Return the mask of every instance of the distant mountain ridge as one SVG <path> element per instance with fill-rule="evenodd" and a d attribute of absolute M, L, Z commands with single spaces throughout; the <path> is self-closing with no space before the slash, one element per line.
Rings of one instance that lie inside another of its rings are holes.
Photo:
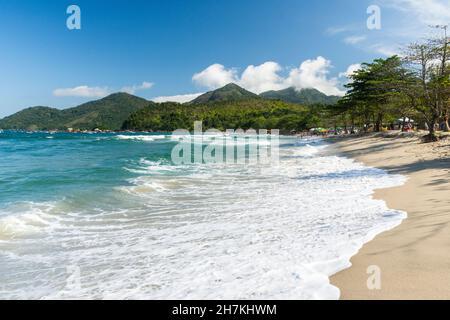
<path fill-rule="evenodd" d="M 296 88 L 292 87 L 277 91 L 268 91 L 260 94 L 260 97 L 267 99 L 280 100 L 285 102 L 296 103 L 304 105 L 320 104 L 324 104 L 331 105 L 336 104 L 340 98 L 339 96 L 329 96 L 316 89 L 309 88 L 297 90 Z"/>
<path fill-rule="evenodd" d="M 91 130 L 97 128 L 103 129 L 118 130 L 122 127 L 123 122 L 133 113 L 150 104 L 147 100 L 125 93 L 115 93 L 104 98 L 97 100 L 85 103 L 76 107 L 61 110 L 47 107 L 34 107 L 28 108 L 0 120 L 0 129 L 46 130 L 75 128 L 82 130 Z"/>
<path fill-rule="evenodd" d="M 260 98 L 274 100 L 280 100 L 285 102 L 294 103 L 305 105 L 321 104 L 325 104 L 329 105 L 336 104 L 340 97 L 336 96 L 329 96 L 316 89 L 308 88 L 299 90 L 293 87 L 292 87 L 277 91 L 270 91 L 264 92 L 258 95 L 247 90 L 233 83 L 231 83 L 223 87 L 206 93 L 189 102 L 189 104 L 205 104 L 215 102 L 234 101 L 238 101 L 256 99 Z"/>
<path fill-rule="evenodd" d="M 159 106 L 160 104 L 125 93 L 115 93 L 101 99 L 85 103 L 75 107 L 63 110 L 41 106 L 28 108 L 0 120 L 0 129 L 35 130 L 51 130 L 56 129 L 65 130 L 69 128 L 84 130 L 102 129 L 121 130 L 129 117 L 144 107 Z M 276 91 L 269 91 L 258 95 L 242 88 L 234 83 L 230 83 L 224 87 L 205 93 L 185 105 L 203 105 L 211 107 L 217 104 L 226 107 L 237 102 L 249 101 L 249 105 L 255 105 L 256 101 L 277 100 L 287 103 L 292 103 L 305 106 L 317 104 L 335 105 L 340 97 L 327 95 L 315 89 L 306 89 L 298 90 L 292 88 Z M 240 105 L 245 108 L 245 103 Z"/>
<path fill-rule="evenodd" d="M 233 83 L 231 83 L 219 89 L 205 93 L 188 103 L 193 104 L 202 104 L 214 102 L 233 101 L 238 101 L 254 99 L 258 99 L 259 96 Z"/>

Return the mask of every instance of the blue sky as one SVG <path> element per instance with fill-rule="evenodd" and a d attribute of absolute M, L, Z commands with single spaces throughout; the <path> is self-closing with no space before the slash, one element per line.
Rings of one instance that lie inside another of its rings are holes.
<path fill-rule="evenodd" d="M 157 101 L 170 100 L 183 101 L 198 94 L 233 81 L 255 92 L 292 86 L 299 88 L 314 87 L 329 94 L 343 94 L 342 84 L 346 81 L 345 73 L 354 69 L 359 63 L 399 52 L 399 47 L 430 32 L 427 24 L 450 23 L 450 0 L 341 0 L 337 1 L 265 0 L 243 0 L 125 1 L 75 0 L 71 2 L 58 0 L 0 0 L 0 118 L 26 107 L 40 105 L 63 108 L 99 98 L 113 92 L 124 91 Z M 370 4 L 377 4 L 381 9 L 382 30 L 369 30 L 365 22 L 369 16 L 366 11 Z M 81 10 L 81 30 L 70 30 L 66 28 L 67 6 L 77 4 Z"/>

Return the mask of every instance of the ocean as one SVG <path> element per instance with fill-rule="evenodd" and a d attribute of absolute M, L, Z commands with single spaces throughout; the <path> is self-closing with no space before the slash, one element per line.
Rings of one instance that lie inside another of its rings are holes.
<path fill-rule="evenodd" d="M 374 189 L 397 186 L 405 182 L 404 176 L 389 175 L 383 170 L 367 167 L 350 159 L 331 154 L 325 140 L 280 136 L 279 165 L 209 163 L 175 164 L 171 159 L 171 152 L 177 143 L 169 134 L 90 134 L 5 132 L 0 133 L 0 299 L 339 299 L 339 289 L 329 284 L 329 276 L 349 266 L 349 260 L 363 245 L 377 234 L 398 225 L 406 217 L 406 213 L 388 209 L 383 201 L 371 199 Z"/>

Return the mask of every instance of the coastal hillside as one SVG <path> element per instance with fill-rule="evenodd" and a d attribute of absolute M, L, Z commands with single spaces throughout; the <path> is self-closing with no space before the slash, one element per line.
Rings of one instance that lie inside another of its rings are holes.
<path fill-rule="evenodd" d="M 0 129 L 24 129 L 29 130 L 50 129 L 54 129 L 58 127 L 64 121 L 61 110 L 58 109 L 40 106 L 33 107 L 27 108 L 12 115 L 4 118 L 0 120 Z"/>
<path fill-rule="evenodd" d="M 99 100 L 91 101 L 75 107 L 63 110 L 41 106 L 28 108 L 0 120 L 0 129 L 32 130 L 66 130 L 70 128 L 77 130 L 92 130 L 97 128 L 103 130 L 118 130 L 122 129 L 145 130 L 159 130 L 170 131 L 180 128 L 191 128 L 195 120 L 203 120 L 206 127 L 213 127 L 218 129 L 237 128 L 277 128 L 283 130 L 301 130 L 307 128 L 306 123 L 319 123 L 310 120 L 319 116 L 315 114 L 319 109 L 316 105 L 332 105 L 336 103 L 338 97 L 331 97 L 313 89 L 305 89 L 300 91 L 290 88 L 285 90 L 268 92 L 259 96 L 242 88 L 235 84 L 231 83 L 223 87 L 200 96 L 187 104 L 169 103 L 156 103 L 125 93 L 116 93 Z"/>
<path fill-rule="evenodd" d="M 116 93 L 102 99 L 86 103 L 76 107 L 62 110 L 45 107 L 36 107 L 28 108 L 17 113 L 0 120 L 0 129 L 7 129 L 45 130 L 73 128 L 83 130 L 91 130 L 97 128 L 104 129 L 117 130 L 121 128 L 124 121 L 134 112 L 148 105 L 150 102 L 144 99 L 125 93 Z"/>
<path fill-rule="evenodd" d="M 285 103 L 281 101 L 258 99 L 251 100 L 217 102 L 213 104 L 208 104 L 190 105 L 174 103 L 165 103 L 148 106 L 132 114 L 124 124 L 123 129 L 130 130 L 172 131 L 178 129 L 187 129 L 192 130 L 194 121 L 203 121 L 203 129 L 215 128 L 221 130 L 241 128 L 244 129 L 279 129 L 283 131 L 300 130 L 316 126 L 318 122 L 319 117 L 307 107 L 296 104 Z"/>
<path fill-rule="evenodd" d="M 214 102 L 233 101 L 237 101 L 253 99 L 258 99 L 258 95 L 244 89 L 233 83 L 229 84 L 216 90 L 208 92 L 198 97 L 190 102 L 190 104 L 202 104 Z"/>
<path fill-rule="evenodd" d="M 302 89 L 298 90 L 293 87 L 277 91 L 268 91 L 260 94 L 260 97 L 267 99 L 272 99 L 279 100 L 292 103 L 296 103 L 304 105 L 322 104 L 331 105 L 336 104 L 341 97 L 335 96 L 329 96 L 315 89 Z"/>

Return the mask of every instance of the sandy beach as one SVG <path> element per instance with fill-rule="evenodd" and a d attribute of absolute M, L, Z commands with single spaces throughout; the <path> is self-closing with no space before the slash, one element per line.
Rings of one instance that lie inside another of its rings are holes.
<path fill-rule="evenodd" d="M 372 241 L 368 243 L 350 260 L 353 266 L 331 277 L 331 283 L 341 289 L 341 299 L 450 299 L 450 138 L 431 144 L 423 144 L 417 136 L 403 136 L 394 133 L 390 134 L 335 139 L 334 147 L 343 155 L 360 161 L 369 166 L 380 168 L 394 174 L 401 174 L 408 177 L 408 181 L 401 187 L 377 190 L 373 197 L 386 201 L 389 208 L 405 211 L 409 214 L 400 226 L 379 235 Z M 374 265 L 381 269 L 381 290 L 369 290 L 367 286 L 367 268 Z"/>

